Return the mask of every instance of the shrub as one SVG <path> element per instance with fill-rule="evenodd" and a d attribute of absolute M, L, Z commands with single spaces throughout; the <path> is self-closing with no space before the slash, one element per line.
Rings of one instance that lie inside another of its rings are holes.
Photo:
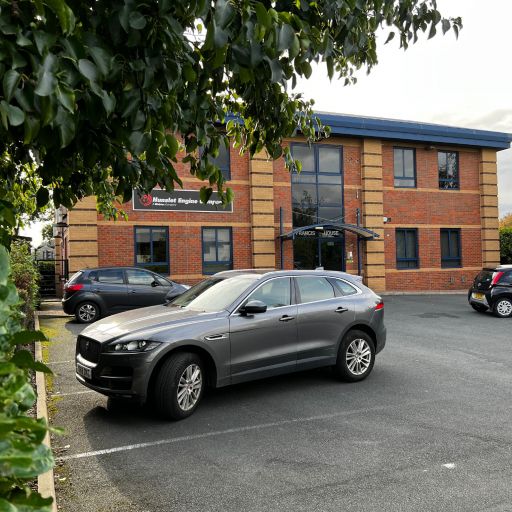
<path fill-rule="evenodd" d="M 38 299 L 38 290 L 39 274 L 34 260 L 31 254 L 29 245 L 25 242 L 12 242 L 10 256 L 11 278 L 17 289 L 21 302 L 19 306 L 19 310 L 23 316 L 22 322 L 25 328 L 29 328 L 33 327 L 34 319 L 34 313 Z"/>
<path fill-rule="evenodd" d="M 500 242 L 501 264 L 512 264 L 512 227 L 506 227 L 500 229 Z"/>

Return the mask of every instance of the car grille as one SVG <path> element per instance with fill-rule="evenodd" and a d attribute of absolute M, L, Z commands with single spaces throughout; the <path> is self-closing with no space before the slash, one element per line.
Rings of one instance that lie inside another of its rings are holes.
<path fill-rule="evenodd" d="M 80 335 L 77 340 L 78 342 L 78 351 L 81 356 L 85 359 L 91 362 L 96 363 L 98 362 L 101 351 L 101 344 L 94 340 Z"/>

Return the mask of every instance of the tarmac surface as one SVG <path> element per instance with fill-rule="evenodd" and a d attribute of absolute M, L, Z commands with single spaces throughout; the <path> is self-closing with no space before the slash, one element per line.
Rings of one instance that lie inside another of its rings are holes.
<path fill-rule="evenodd" d="M 55 374 L 49 381 L 49 408 L 52 425 L 65 427 L 65 434 L 51 439 L 59 463 L 55 470 L 59 510 L 74 512 L 247 511 L 393 511 L 429 511 L 500 512 L 512 510 L 512 320 L 474 313 L 463 295 L 386 296 L 385 307 L 388 341 L 368 380 L 355 384 L 338 383 L 327 368 L 210 391 L 194 415 L 182 422 L 162 422 L 147 409 L 131 405 L 120 407 L 79 384 L 74 377 L 74 341 L 83 327 L 69 318 L 40 318 L 41 326 L 53 340 L 43 352 Z"/>

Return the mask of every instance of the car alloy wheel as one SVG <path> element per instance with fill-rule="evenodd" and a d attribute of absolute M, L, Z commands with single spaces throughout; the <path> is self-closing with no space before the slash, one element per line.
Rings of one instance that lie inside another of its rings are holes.
<path fill-rule="evenodd" d="M 497 316 L 504 318 L 509 317 L 512 315 L 512 300 L 507 298 L 503 298 L 505 299 L 499 299 L 496 303 L 494 307 L 494 310 Z"/>
<path fill-rule="evenodd" d="M 372 360 L 372 355 L 371 350 L 366 340 L 359 338 L 351 342 L 346 351 L 346 363 L 349 371 L 356 376 L 360 376 L 367 372 Z"/>
<path fill-rule="evenodd" d="M 349 382 L 356 382 L 365 379 L 372 371 L 375 359 L 375 347 L 373 339 L 365 332 L 358 330 L 350 330 L 344 337 L 339 347 L 337 360 L 334 369 L 335 373 L 341 380 Z"/>
<path fill-rule="evenodd" d="M 97 306 L 91 303 L 86 302 L 82 304 L 77 308 L 76 315 L 78 321 L 82 323 L 90 323 L 98 319 L 99 314 L 99 310 Z"/>
<path fill-rule="evenodd" d="M 177 389 L 177 399 L 179 407 L 184 411 L 189 411 L 195 406 L 199 398 L 202 388 L 202 377 L 201 368 L 196 364 L 191 364 L 185 369 L 180 378 Z"/>

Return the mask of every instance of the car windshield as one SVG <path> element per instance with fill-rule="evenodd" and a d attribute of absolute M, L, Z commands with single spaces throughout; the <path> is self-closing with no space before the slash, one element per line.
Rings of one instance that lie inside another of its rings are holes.
<path fill-rule="evenodd" d="M 219 277 L 214 277 L 205 280 L 192 287 L 174 300 L 168 305 L 173 306 L 178 306 L 191 309 L 210 312 L 219 311 L 225 309 L 231 304 L 256 280 L 262 277 L 256 274 L 246 275 L 248 274 L 225 278 Z"/>

